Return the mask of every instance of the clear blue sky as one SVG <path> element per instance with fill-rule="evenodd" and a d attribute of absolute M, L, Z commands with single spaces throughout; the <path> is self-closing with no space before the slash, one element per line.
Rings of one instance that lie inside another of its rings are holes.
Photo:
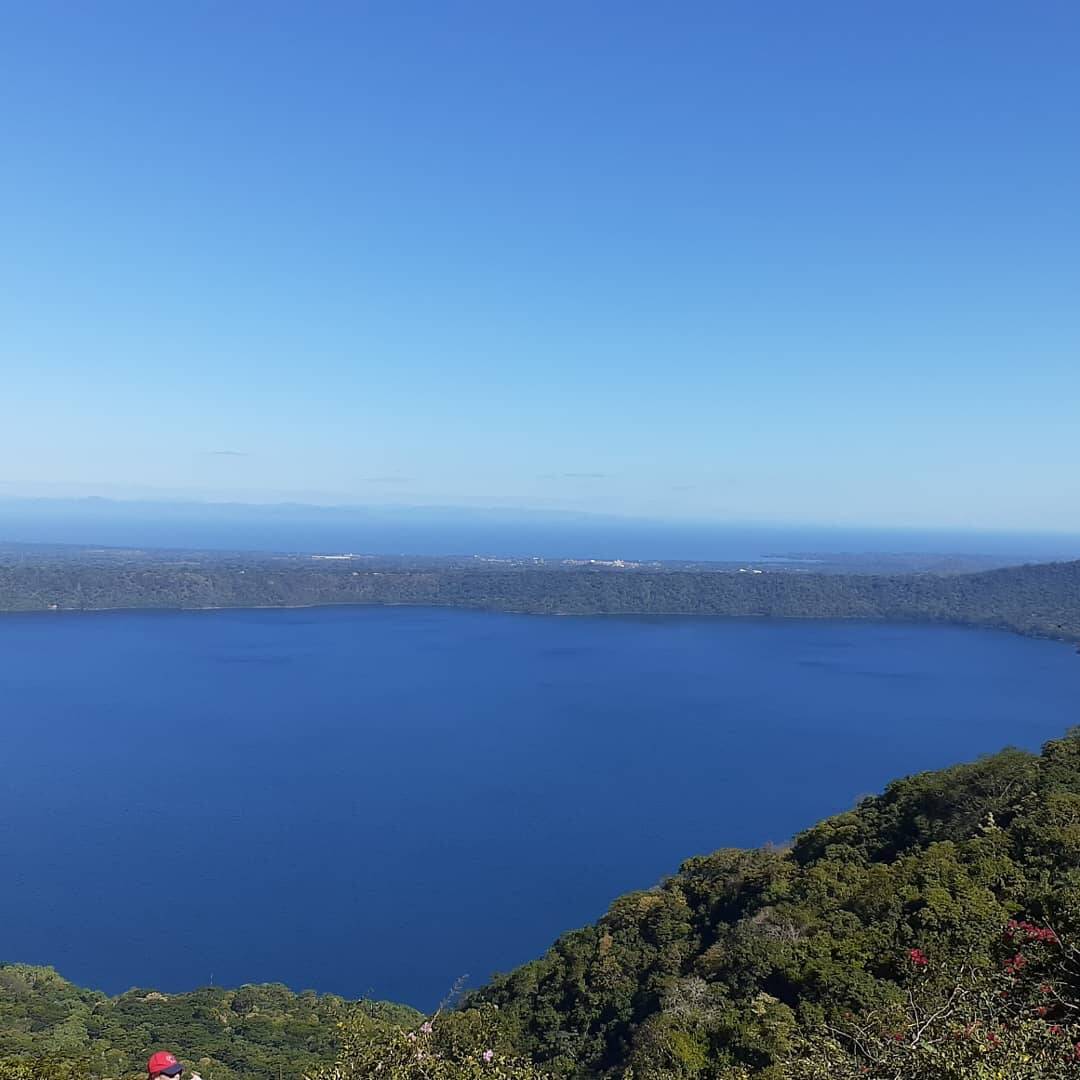
<path fill-rule="evenodd" d="M 0 492 L 564 507 L 678 518 L 1080 530 L 1080 7 L 1075 2 L 709 3 L 561 2 L 60 3 L 36 0 L 0 12 Z"/>

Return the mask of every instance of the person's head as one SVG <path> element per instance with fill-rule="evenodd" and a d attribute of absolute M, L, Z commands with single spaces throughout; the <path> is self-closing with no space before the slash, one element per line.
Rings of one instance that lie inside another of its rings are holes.
<path fill-rule="evenodd" d="M 174 1055 L 166 1051 L 160 1051 L 153 1054 L 147 1062 L 147 1068 L 149 1080 L 154 1080 L 159 1077 L 179 1077 L 183 1068 Z"/>

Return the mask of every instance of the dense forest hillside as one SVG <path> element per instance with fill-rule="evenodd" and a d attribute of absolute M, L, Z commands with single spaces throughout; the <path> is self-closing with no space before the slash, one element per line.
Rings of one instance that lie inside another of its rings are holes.
<path fill-rule="evenodd" d="M 1012 750 L 969 765 L 900 780 L 851 811 L 818 824 L 796 838 L 790 850 L 724 850 L 692 859 L 659 887 L 620 898 L 597 924 L 564 935 L 544 957 L 500 978 L 473 996 L 473 1004 L 496 1004 L 532 1058 L 563 1075 L 619 1075 L 631 1065 L 635 1076 L 838 1078 L 1048 1077 L 1080 1074 L 1080 732 L 1047 745 L 1041 757 Z"/>
<path fill-rule="evenodd" d="M 460 1007 L 422 1024 L 418 1015 L 394 1006 L 353 1004 L 270 986 L 166 996 L 137 990 L 115 999 L 73 987 L 48 969 L 0 966 L 0 1079 L 134 1076 L 148 1051 L 167 1044 L 211 1080 L 309 1075 L 321 1080 L 356 1080 L 377 1075 L 392 1080 L 567 1077 L 697 1078 L 704 1080 L 1043 1080 L 1080 1075 L 1080 730 L 1034 754 L 1011 749 L 971 764 L 897 780 L 882 794 L 805 831 L 787 849 L 723 850 L 691 859 L 657 887 L 619 898 L 596 924 L 567 933 L 543 956 L 473 992 Z"/>
<path fill-rule="evenodd" d="M 1030 565 L 948 576 L 925 574 L 820 574 L 785 571 L 770 572 L 514 568 L 469 569 L 442 567 L 374 569 L 353 561 L 280 560 L 117 563 L 23 558 L 0 564 L 0 611 L 242 607 L 338 604 L 403 604 L 463 607 L 517 612 L 581 614 L 663 614 L 905 620 L 948 622 L 1002 628 L 1026 634 L 1080 641 L 1080 562 Z"/>

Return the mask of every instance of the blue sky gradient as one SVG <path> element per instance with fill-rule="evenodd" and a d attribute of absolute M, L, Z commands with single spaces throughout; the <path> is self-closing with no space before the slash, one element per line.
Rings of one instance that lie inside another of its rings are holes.
<path fill-rule="evenodd" d="M 417 505 L 550 507 L 669 518 L 1080 531 L 1080 142 L 1078 135 L 1080 8 L 1073 3 L 794 3 L 292 3 L 76 4 L 38 0 L 0 12 L 0 386 L 0 494 L 149 496 Z"/>

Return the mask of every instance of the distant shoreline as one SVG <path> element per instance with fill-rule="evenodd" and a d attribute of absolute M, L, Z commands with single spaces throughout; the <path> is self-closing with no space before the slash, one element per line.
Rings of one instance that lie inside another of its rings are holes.
<path fill-rule="evenodd" d="M 596 615 L 802 619 L 977 626 L 1062 642 L 1080 643 L 1080 562 L 1036 564 L 965 574 L 850 574 L 764 570 L 758 574 L 733 570 L 511 567 L 429 564 L 404 566 L 339 561 L 212 559 L 181 563 L 144 558 L 124 561 L 26 559 L 0 564 L 0 614 L 54 614 L 123 611 L 289 610 L 322 607 L 416 607 L 566 616 Z"/>

